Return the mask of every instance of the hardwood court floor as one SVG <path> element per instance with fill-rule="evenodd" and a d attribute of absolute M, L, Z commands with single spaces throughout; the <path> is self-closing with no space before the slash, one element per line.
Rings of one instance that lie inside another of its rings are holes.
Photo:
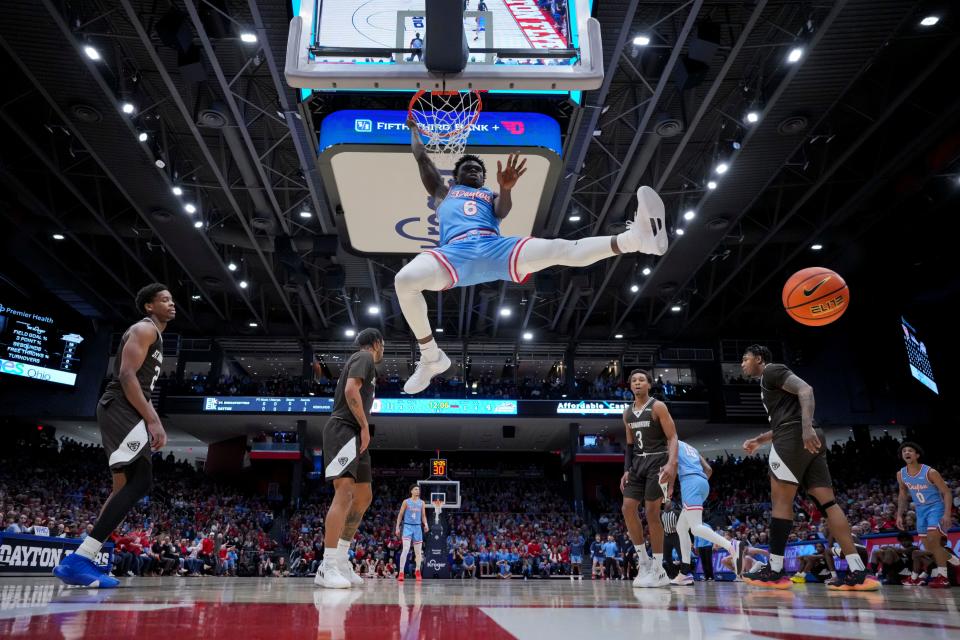
<path fill-rule="evenodd" d="M 201 578 L 124 578 L 119 589 L 100 591 L 65 587 L 53 578 L 0 578 L 0 639 L 146 638 L 224 640 L 267 638 L 447 640 L 459 638 L 545 640 L 603 640 L 647 638 L 662 640 L 714 640 L 730 638 L 771 638 L 781 640 L 801 640 L 806 638 L 927 640 L 960 638 L 960 590 L 890 587 L 874 593 L 830 593 L 821 585 L 797 585 L 787 592 L 758 590 L 740 583 L 699 583 L 689 588 L 633 589 L 628 582 L 572 581 L 428 581 L 399 585 L 391 580 L 370 581 L 359 589 L 332 591 L 315 588 L 311 579 Z"/>

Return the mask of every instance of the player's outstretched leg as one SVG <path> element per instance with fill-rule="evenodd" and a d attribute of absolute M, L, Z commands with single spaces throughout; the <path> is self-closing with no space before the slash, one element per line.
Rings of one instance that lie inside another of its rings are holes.
<path fill-rule="evenodd" d="M 440 262 L 438 257 L 426 253 L 419 255 L 401 269 L 395 277 L 395 287 L 399 304 L 405 319 L 418 342 L 421 355 L 414 372 L 404 385 L 404 391 L 408 394 L 416 394 L 426 389 L 433 377 L 446 371 L 451 365 L 450 359 L 439 347 L 434 338 L 430 327 L 427 304 L 422 291 L 440 291 L 453 285 L 452 279 L 448 272 Z"/>

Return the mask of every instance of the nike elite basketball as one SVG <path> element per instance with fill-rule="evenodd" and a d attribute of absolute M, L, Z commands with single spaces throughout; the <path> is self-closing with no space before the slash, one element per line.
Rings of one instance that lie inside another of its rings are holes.
<path fill-rule="evenodd" d="M 844 313 L 849 303 L 849 290 L 843 278 L 835 272 L 826 268 L 810 267 L 797 272 L 790 277 L 783 288 L 782 299 L 785 310 L 795 321 L 808 326 L 820 326 L 832 323 Z"/>

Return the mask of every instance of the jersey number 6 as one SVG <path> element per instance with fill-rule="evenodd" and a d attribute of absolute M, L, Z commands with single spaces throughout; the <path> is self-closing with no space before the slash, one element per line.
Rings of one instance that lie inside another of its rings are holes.
<path fill-rule="evenodd" d="M 469 200 L 464 202 L 463 207 L 463 213 L 468 216 L 473 216 L 477 214 L 477 206 L 475 202 Z"/>

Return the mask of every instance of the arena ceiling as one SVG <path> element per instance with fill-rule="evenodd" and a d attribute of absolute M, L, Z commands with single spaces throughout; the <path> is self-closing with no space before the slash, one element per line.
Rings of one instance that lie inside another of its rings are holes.
<path fill-rule="evenodd" d="M 581 270 L 553 269 L 523 285 L 496 283 L 430 296 L 431 312 L 448 337 L 469 345 L 522 343 L 525 331 L 546 343 L 677 340 L 737 331 L 745 319 L 763 327 L 779 299 L 778 286 L 794 267 L 838 263 L 906 210 L 917 217 L 947 211 L 955 200 L 960 110 L 955 84 L 959 39 L 949 3 L 852 1 L 596 1 L 594 11 L 603 28 L 606 82 L 577 106 L 565 100 L 503 98 L 488 109 L 535 108 L 557 117 L 565 128 L 563 177 L 537 236 L 574 238 L 619 231 L 636 206 L 634 192 L 641 183 L 655 186 L 667 204 L 673 246 L 661 259 L 622 257 Z M 7 222 L 5 275 L 25 288 L 42 286 L 85 315 L 113 322 L 127 318 L 132 293 L 146 281 L 168 281 L 181 299 L 180 333 L 338 340 L 346 327 L 379 326 L 393 338 L 409 339 L 391 284 L 404 258 L 351 256 L 331 240 L 339 229 L 315 166 L 315 124 L 324 112 L 345 105 L 389 105 L 384 96 L 316 96 L 302 105 L 281 76 L 290 9 L 288 0 L 182 0 L 160 3 L 141 0 L 10 0 L 0 27 L 0 53 L 6 72 L 4 101 L 0 110 L 0 213 Z M 921 27 L 919 21 L 929 13 L 942 16 L 937 26 Z M 507 321 L 497 312 L 505 305 L 520 311 Z M 258 35 L 255 45 L 240 41 L 242 30 Z M 85 56 L 85 46 L 96 47 L 100 61 Z M 640 33 L 651 38 L 648 46 L 633 45 Z M 794 48 L 803 49 L 797 64 L 787 60 Z M 714 172 L 721 161 L 730 166 L 722 176 Z M 758 122 L 745 121 L 748 111 L 758 111 Z"/>

